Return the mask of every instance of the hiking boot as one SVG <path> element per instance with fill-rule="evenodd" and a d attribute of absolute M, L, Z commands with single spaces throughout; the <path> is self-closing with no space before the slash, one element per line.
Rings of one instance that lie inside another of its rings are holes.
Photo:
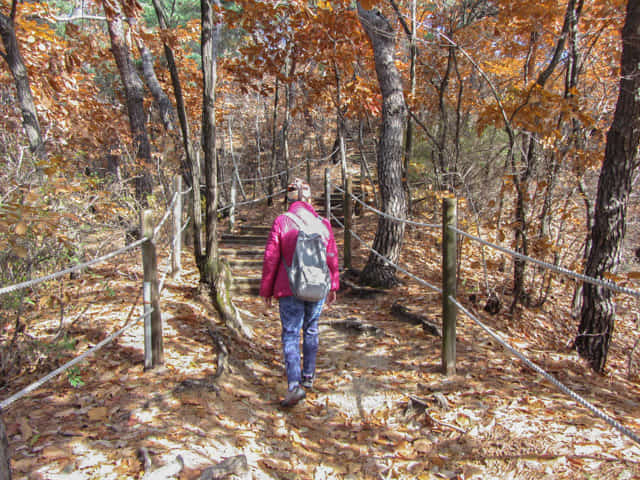
<path fill-rule="evenodd" d="M 303 376 L 301 384 L 304 388 L 309 389 L 310 389 L 313 387 L 314 377 L 312 376 Z"/>
<path fill-rule="evenodd" d="M 285 397 L 279 404 L 283 407 L 292 407 L 295 405 L 307 395 L 304 390 L 301 386 L 297 386 L 289 391 Z"/>

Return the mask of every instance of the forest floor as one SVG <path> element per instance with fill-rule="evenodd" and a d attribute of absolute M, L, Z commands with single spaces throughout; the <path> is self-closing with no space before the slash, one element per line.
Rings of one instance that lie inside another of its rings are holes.
<path fill-rule="evenodd" d="M 143 335 L 141 321 L 75 369 L 12 404 L 2 415 L 8 430 L 14 479 L 135 479 L 145 475 L 139 452 L 144 447 L 156 468 L 167 467 L 152 478 L 198 479 L 206 467 L 243 454 L 248 466 L 241 478 L 266 479 L 469 479 L 474 478 L 623 479 L 640 478 L 640 446 L 589 412 L 491 339 L 480 327 L 460 313 L 457 330 L 457 374 L 448 378 L 441 373 L 441 339 L 395 317 L 390 310 L 396 302 L 440 324 L 440 297 L 400 274 L 401 285 L 383 293 L 363 297 L 343 289 L 334 305 L 325 308 L 321 321 L 317 379 L 304 401 L 288 411 L 278 407 L 286 387 L 280 344 L 280 327 L 276 308 L 267 309 L 258 297 L 238 294 L 234 299 L 254 333 L 252 340 L 240 340 L 220 322 L 210 302 L 199 293 L 197 270 L 185 248 L 182 275 L 165 281 L 161 299 L 164 323 L 164 366 L 143 371 Z M 497 315 L 490 315 L 470 298 L 483 282 L 477 272 L 459 285 L 460 300 L 501 336 L 560 381 L 636 433 L 640 433 L 640 384 L 628 371 L 628 353 L 637 334 L 630 308 L 634 301 L 622 298 L 606 376 L 594 374 L 569 346 L 576 332 L 576 322 L 569 314 L 573 284 L 554 281 L 551 298 L 536 311 L 519 310 L 509 315 L 507 303 Z M 76 340 L 72 351 L 56 349 L 38 369 L 11 380 L 0 395 L 3 399 L 44 375 L 46 365 L 50 369 L 82 352 L 140 314 L 141 267 L 138 253 L 120 257 L 116 263 L 92 268 L 76 280 L 64 281 L 69 306 L 65 322 L 68 338 Z M 439 285 L 440 257 L 437 234 L 408 228 L 402 262 L 431 284 Z M 211 389 L 183 381 L 202 380 L 205 385 L 217 369 L 218 352 L 206 327 L 211 319 L 229 352 L 229 368 Z M 60 324 L 56 309 L 41 304 L 30 313 L 30 335 L 52 335 Z M 357 221 L 365 240 L 372 240 L 376 219 L 366 214 Z M 365 248 L 355 245 L 353 266 L 360 269 L 368 257 Z M 372 328 L 365 332 L 340 327 L 342 320 L 352 320 Z M 249 221 L 270 222 L 274 214 L 254 211 Z M 173 478 L 167 471 L 173 468 L 181 472 Z M 161 271 L 167 262 L 161 250 Z"/>

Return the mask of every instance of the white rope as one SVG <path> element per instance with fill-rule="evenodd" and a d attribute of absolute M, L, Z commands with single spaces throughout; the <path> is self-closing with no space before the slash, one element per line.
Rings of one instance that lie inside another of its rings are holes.
<path fill-rule="evenodd" d="M 158 234 L 163 225 L 166 221 L 171 213 L 172 213 L 174 205 L 177 200 L 178 196 L 177 191 L 173 196 L 170 204 L 167 208 L 163 218 L 155 228 L 153 232 L 153 238 L 157 237 Z"/>
<path fill-rule="evenodd" d="M 146 316 L 142 315 L 134 321 L 124 325 L 122 328 L 104 339 L 96 345 L 87 351 L 51 372 L 45 376 L 11 396 L 1 402 L 0 403 L 0 412 L 5 409 L 14 402 L 35 390 L 54 377 L 67 370 L 87 357 L 102 348 L 103 346 L 112 341 L 123 333 L 132 326 Z M 152 309 L 147 314 L 154 310 Z"/>
<path fill-rule="evenodd" d="M 611 426 L 640 445 L 640 437 L 607 414 L 599 409 L 570 389 L 499 337 L 499 336 L 472 314 L 453 297 L 449 296 L 450 300 L 470 318 L 505 348 L 521 360 L 532 369 L 543 376 L 563 392 Z M 450 227 L 459 234 L 480 242 L 488 246 L 516 256 L 561 273 L 567 274 L 579 279 L 607 287 L 625 293 L 636 295 L 634 291 L 578 274 L 525 256 L 490 243 L 461 231 L 454 227 Z M 409 276 L 420 283 L 442 294 L 442 290 L 434 286 L 399 267 L 382 254 L 367 246 L 372 252 L 389 263 L 393 267 Z M 344 225 L 332 214 L 333 219 L 344 229 Z M 351 231 L 351 235 L 363 242 L 359 236 Z"/>
<path fill-rule="evenodd" d="M 0 288 L 0 296 L 20 289 L 28 288 L 47 281 L 59 278 L 65 275 L 82 270 L 88 267 L 105 261 L 125 253 L 137 247 L 149 239 L 143 238 L 134 243 L 98 258 L 52 274 L 6 287 Z M 154 237 L 156 236 L 171 212 L 173 205 L 177 199 L 177 192 L 173 197 L 171 204 L 166 211 L 163 219 L 154 230 Z"/>
<path fill-rule="evenodd" d="M 306 160 L 303 160 L 298 163 L 292 166 L 277 173 L 268 176 L 249 178 L 244 178 L 240 179 L 240 183 L 249 183 L 268 180 L 269 179 L 279 177 L 285 174 L 294 170 L 308 161 Z M 327 156 L 320 158 L 312 159 L 308 160 L 310 164 L 311 163 L 322 162 L 327 160 L 337 153 L 338 148 L 331 153 Z M 220 185 L 224 185 L 233 181 L 233 179 L 230 179 L 220 183 Z"/>
<path fill-rule="evenodd" d="M 457 233 L 467 238 L 478 242 L 484 245 L 495 249 L 525 261 L 535 264 L 539 266 L 584 282 L 610 289 L 617 292 L 627 294 L 636 297 L 640 297 L 640 291 L 635 290 L 616 285 L 615 283 L 591 277 L 530 257 L 492 243 L 467 233 L 455 227 L 448 227 Z M 405 220 L 386 214 L 368 205 L 358 198 L 351 194 L 352 198 L 363 206 L 379 215 L 395 221 L 430 228 L 442 228 L 441 225 L 416 222 L 409 220 Z M 339 191 L 344 194 L 345 190 L 336 185 L 332 185 Z"/>
<path fill-rule="evenodd" d="M 608 415 L 571 390 L 507 343 L 488 327 L 473 315 L 453 297 L 449 295 L 449 300 L 451 301 L 492 337 L 531 368 L 542 375 L 563 392 L 582 405 L 598 417 L 637 443 L 640 443 L 640 437 Z M 367 247 L 372 252 L 389 263 L 393 267 L 409 276 L 420 283 L 442 294 L 442 290 L 436 287 L 408 272 L 392 262 L 385 256 L 377 252 L 372 247 Z M 345 227 L 336 217 L 332 215 L 333 219 L 343 228 Z M 351 231 L 353 236 L 362 242 L 361 238 Z"/>
<path fill-rule="evenodd" d="M 261 197 L 257 199 L 247 201 L 234 204 L 230 204 L 223 207 L 220 207 L 217 211 L 218 213 L 234 207 L 237 207 L 246 205 L 260 202 L 270 198 L 272 198 L 286 192 L 288 189 L 282 189 L 270 195 Z"/>
<path fill-rule="evenodd" d="M 581 397 L 533 362 L 502 339 L 487 326 L 472 314 L 454 298 L 451 296 L 448 298 L 470 318 L 506 349 L 516 356 L 532 369 L 542 375 L 554 385 L 566 394 L 589 410 L 598 417 L 640 445 L 640 437 L 611 417 Z"/>
<path fill-rule="evenodd" d="M 349 196 L 366 208 L 372 211 L 381 216 L 397 222 L 402 223 L 429 228 L 436 229 L 441 229 L 443 225 L 425 223 L 413 221 L 411 220 L 398 218 L 380 211 L 362 201 L 362 200 L 352 194 Z M 344 194 L 345 190 L 341 188 L 337 185 L 333 183 L 333 187 L 340 192 Z"/>
<path fill-rule="evenodd" d="M 36 279 L 5 287 L 0 289 L 0 295 L 15 291 L 21 289 L 30 287 L 40 283 L 58 278 L 70 273 L 76 272 L 84 269 L 88 267 L 105 261 L 136 248 L 147 240 L 147 238 L 143 238 L 129 245 L 103 256 L 82 264 L 77 265 L 55 273 Z"/>
<path fill-rule="evenodd" d="M 539 260 L 527 256 L 501 246 L 493 244 L 482 239 L 469 234 L 454 227 L 449 227 L 455 232 L 465 237 L 502 252 L 513 256 L 522 260 L 527 261 L 561 274 L 589 283 L 611 289 L 611 290 L 637 297 L 640 297 L 640 292 L 624 287 L 619 286 L 614 283 L 594 278 Z"/>
<path fill-rule="evenodd" d="M 438 287 L 432 285 L 426 281 L 418 277 L 406 270 L 399 266 L 395 264 L 385 256 L 366 244 L 367 243 L 351 230 L 351 235 L 357 239 L 363 244 L 372 252 L 380 258 L 384 260 L 391 266 L 397 270 L 407 275 L 415 280 L 419 283 L 437 292 L 438 293 L 442 294 L 442 290 Z M 340 227 L 344 229 L 344 225 L 332 214 L 332 219 L 341 226 Z"/>
<path fill-rule="evenodd" d="M 16 401 L 40 387 L 47 382 L 91 355 L 115 339 L 140 320 L 153 311 L 153 307 L 150 310 L 134 321 L 126 324 L 119 330 L 108 336 L 92 348 L 58 368 L 6 399 L 0 402 L 0 412 Z M 0 289 L 0 295 L 21 288 L 26 288 L 35 284 L 50 280 L 104 261 L 119 255 L 136 247 L 149 239 L 145 238 L 123 248 L 91 261 L 41 278 Z M 175 193 L 173 200 L 164 217 L 154 232 L 155 236 L 170 213 L 178 195 Z M 159 294 L 162 290 L 167 276 L 168 269 L 166 269 L 159 284 Z M 182 232 L 189 223 L 188 219 L 180 231 Z"/>

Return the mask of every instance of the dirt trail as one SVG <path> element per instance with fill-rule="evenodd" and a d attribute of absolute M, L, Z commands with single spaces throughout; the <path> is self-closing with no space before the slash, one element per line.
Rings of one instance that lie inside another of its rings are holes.
<path fill-rule="evenodd" d="M 402 301 L 438 322 L 439 297 L 407 283 L 385 294 L 361 298 L 342 291 L 336 304 L 325 309 L 321 322 L 318 379 L 305 400 L 288 412 L 277 405 L 285 390 L 277 309 L 267 310 L 255 295 L 239 294 L 234 298 L 256 335 L 252 341 L 237 340 L 222 324 L 217 328 L 228 349 L 230 371 L 224 374 L 214 388 L 182 387 L 184 380 L 207 380 L 216 370 L 217 354 L 205 323 L 216 316 L 207 299 L 197 296 L 197 271 L 185 254 L 185 271 L 179 279 L 167 279 L 162 297 L 165 332 L 165 366 L 148 372 L 142 372 L 142 328 L 140 324 L 82 365 L 79 374 L 85 384 L 74 388 L 63 376 L 12 405 L 3 415 L 8 430 L 14 479 L 142 479 L 143 471 L 137 452 L 145 446 L 156 467 L 173 464 L 179 454 L 184 463 L 179 479 L 197 479 L 204 468 L 236 455 L 245 455 L 249 466 L 244 478 L 264 479 L 493 478 L 640 478 L 640 448 L 595 418 L 501 350 L 468 321 L 460 319 L 458 346 L 458 375 L 449 379 L 440 374 L 440 340 L 423 332 L 422 328 L 398 321 L 389 312 L 394 302 Z M 639 387 L 616 375 L 604 378 L 589 374 L 573 352 L 558 352 L 551 331 L 545 338 L 513 337 L 548 371 L 635 430 L 640 430 Z M 102 268 L 99 279 L 119 278 L 115 294 L 96 297 L 92 310 L 69 333 L 80 339 L 75 355 L 122 324 L 137 296 L 138 258 L 132 255 L 115 269 Z M 377 335 L 352 333 L 331 324 L 349 318 L 381 329 Z M 408 250 L 416 252 L 416 266 L 432 261 L 417 249 L 425 239 L 409 239 Z M 39 376 L 17 378 L 11 387 L 17 389 Z M 509 334 L 509 325 L 490 317 L 486 320 Z M 77 292 L 96 290 L 96 285 L 86 280 Z M 359 263 L 367 258 L 360 252 Z"/>

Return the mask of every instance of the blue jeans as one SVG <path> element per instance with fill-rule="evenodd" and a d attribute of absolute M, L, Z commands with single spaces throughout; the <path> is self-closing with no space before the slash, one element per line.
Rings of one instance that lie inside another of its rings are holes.
<path fill-rule="evenodd" d="M 282 327 L 281 335 L 288 386 L 289 390 L 300 384 L 302 376 L 314 376 L 319 340 L 318 322 L 324 303 L 324 299 L 317 302 L 308 302 L 299 300 L 292 296 L 279 298 L 279 308 Z M 303 365 L 301 371 L 300 359 L 301 355 L 300 348 L 300 334 L 302 329 L 303 343 Z"/>

